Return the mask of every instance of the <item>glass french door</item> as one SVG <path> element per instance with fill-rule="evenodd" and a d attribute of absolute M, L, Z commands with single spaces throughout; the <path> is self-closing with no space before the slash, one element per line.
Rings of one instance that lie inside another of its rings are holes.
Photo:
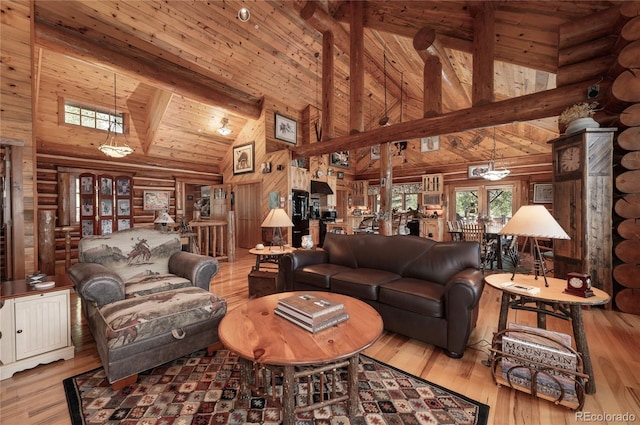
<path fill-rule="evenodd" d="M 512 184 L 505 184 L 501 185 L 485 185 L 465 187 L 459 187 L 454 190 L 455 200 L 455 209 L 451 213 L 450 220 L 466 222 L 478 222 L 478 219 L 484 219 L 485 222 L 490 222 L 498 224 L 504 224 L 510 219 L 513 214 L 513 198 L 514 188 Z"/>

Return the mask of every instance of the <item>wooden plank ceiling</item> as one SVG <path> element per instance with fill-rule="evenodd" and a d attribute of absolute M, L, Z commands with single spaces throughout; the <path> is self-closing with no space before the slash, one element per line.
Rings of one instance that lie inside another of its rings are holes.
<path fill-rule="evenodd" d="M 300 16 L 306 2 L 178 1 L 35 1 L 38 116 L 36 131 L 39 152 L 104 159 L 96 148 L 105 140 L 96 133 L 58 125 L 58 99 L 63 98 L 93 104 L 112 112 L 114 105 L 113 74 L 117 74 L 117 109 L 130 114 L 132 127 L 126 140 L 136 150 L 127 161 L 218 172 L 218 164 L 241 130 L 259 116 L 263 99 L 267 98 L 301 111 L 308 105 L 320 107 L 322 35 Z M 386 110 L 392 124 L 422 118 L 423 61 L 413 47 L 413 36 L 424 26 L 436 30 L 441 47 L 437 53 L 443 65 L 443 113 L 471 107 L 473 17 L 474 1 L 365 1 L 364 5 L 365 21 L 365 130 L 377 127 Z M 604 10 L 620 2 L 605 1 L 506 1 L 494 3 L 496 24 L 495 98 L 501 100 L 554 88 L 557 63 L 558 28 L 566 22 Z M 405 157 L 412 165 L 465 163 L 486 160 L 493 146 L 493 128 L 441 135 L 441 150 L 430 156 L 414 150 Z M 550 152 L 547 141 L 557 136 L 557 120 L 552 118 L 499 126 L 495 131 L 498 153 L 506 159 Z M 348 134 L 349 53 L 336 48 L 334 62 L 336 137 Z M 317 3 L 347 35 L 349 11 L 346 2 L 328 1 Z M 371 165 L 366 155 L 358 155 L 357 172 L 367 173 Z M 223 137 L 215 131 L 225 117 L 234 133 Z M 245 24 L 236 17 L 239 7 L 250 8 L 251 18 Z"/>

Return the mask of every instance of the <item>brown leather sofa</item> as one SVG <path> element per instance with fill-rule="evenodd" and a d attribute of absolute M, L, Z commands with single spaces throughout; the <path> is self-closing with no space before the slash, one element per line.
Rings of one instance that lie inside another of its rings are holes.
<path fill-rule="evenodd" d="M 329 291 L 352 296 L 366 302 L 376 309 L 383 319 L 385 329 L 405 335 L 443 348 L 450 357 L 461 358 L 477 319 L 480 299 L 484 285 L 480 264 L 480 251 L 478 242 L 438 242 L 415 236 L 386 236 L 374 234 L 344 235 L 327 233 L 322 250 L 300 250 L 281 256 L 280 265 L 285 291 Z"/>

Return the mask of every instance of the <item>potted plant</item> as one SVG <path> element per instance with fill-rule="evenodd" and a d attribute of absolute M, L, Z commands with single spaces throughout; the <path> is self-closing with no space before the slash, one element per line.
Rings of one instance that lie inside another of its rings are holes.
<path fill-rule="evenodd" d="M 596 128 L 600 126 L 593 118 L 598 103 L 594 102 L 590 103 L 586 102 L 582 102 L 574 105 L 564 110 L 559 117 L 559 123 L 566 125 L 566 134 L 571 134 L 586 128 Z"/>

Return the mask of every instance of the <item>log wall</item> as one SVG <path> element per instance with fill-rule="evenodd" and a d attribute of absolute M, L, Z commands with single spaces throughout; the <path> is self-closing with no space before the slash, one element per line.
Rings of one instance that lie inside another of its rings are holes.
<path fill-rule="evenodd" d="M 623 47 L 618 56 L 618 61 L 623 70 L 613 83 L 613 94 L 617 99 L 631 103 L 620 116 L 620 132 L 615 150 L 614 161 L 620 166 L 614 167 L 615 174 L 614 233 L 614 266 L 613 270 L 615 306 L 621 311 L 640 315 L 640 281 L 638 277 L 640 270 L 640 160 L 640 77 L 637 72 L 640 67 L 637 47 L 640 43 L 640 6 L 635 2 L 621 6 L 621 15 L 629 20 L 621 30 Z M 629 56 L 629 51 L 635 51 L 633 55 Z"/>

